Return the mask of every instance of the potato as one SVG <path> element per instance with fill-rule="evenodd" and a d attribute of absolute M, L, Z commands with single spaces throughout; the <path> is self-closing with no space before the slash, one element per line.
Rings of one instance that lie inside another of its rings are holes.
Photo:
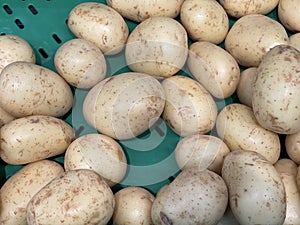
<path fill-rule="evenodd" d="M 1 200 L 0 223 L 3 225 L 27 225 L 26 220 L 26 209 L 27 205 L 33 196 L 41 189 L 51 181 L 55 178 L 61 175 L 64 171 L 62 166 L 55 161 L 47 160 L 42 160 L 36 162 L 30 163 L 23 167 L 9 178 L 1 188 L 0 195 L 1 193 Z"/>
<path fill-rule="evenodd" d="M 295 48 L 299 51 L 300 51 L 300 33 L 295 33 L 297 34 L 294 34 L 290 36 L 289 37 L 289 45 L 290 45 Z"/>
<path fill-rule="evenodd" d="M 225 38 L 228 32 L 229 28 L 229 19 L 223 7 L 217 1 L 205 0 L 186 0 L 182 5 L 180 14 L 180 18 L 181 22 L 187 31 L 191 39 L 195 41 L 207 41 L 216 44 L 220 44 Z"/>
<path fill-rule="evenodd" d="M 132 72 L 120 74 L 107 78 L 100 82 L 89 91 L 84 100 L 83 107 L 83 112 L 85 120 L 93 127 L 99 131 L 99 132 L 115 139 L 123 140 L 133 138 L 143 133 L 157 121 L 162 113 L 165 103 L 165 94 L 161 84 L 158 80 L 148 74 Z"/>
<path fill-rule="evenodd" d="M 294 32 L 299 32 L 300 30 L 300 17 L 299 2 L 296 0 L 279 0 L 278 9 L 278 16 L 279 20 L 284 26 L 287 29 Z"/>
<path fill-rule="evenodd" d="M 188 53 L 188 40 L 187 33 L 183 26 L 177 20 L 167 17 L 152 17 L 145 20 L 136 26 L 134 30 L 129 35 L 125 50 L 125 56 L 127 65 L 132 71 L 146 73 L 158 77 L 170 77 L 179 71 L 184 65 L 186 61 Z"/>
<path fill-rule="evenodd" d="M 51 224 L 60 225 L 69 224 L 76 225 L 89 224 L 106 225 L 112 216 L 115 204 L 114 196 L 111 190 L 107 184 L 98 174 L 91 170 L 81 169 L 83 170 L 74 170 L 66 172 L 53 180 L 44 187 L 32 198 L 28 204 L 26 212 L 27 220 L 28 225 L 33 225 L 37 224 L 42 225 Z"/>
<path fill-rule="evenodd" d="M 222 176 L 228 188 L 229 194 L 229 203 L 232 211 L 235 217 L 239 222 L 239 223 L 244 225 L 263 224 L 281 225 L 284 221 L 286 213 L 286 202 L 284 185 L 279 174 L 273 165 L 260 154 L 254 151 L 238 150 L 229 153 L 225 158 L 222 170 Z"/>
<path fill-rule="evenodd" d="M 300 164 L 300 131 L 293 134 L 290 134 L 285 136 L 285 143 L 284 141 L 286 152 L 290 159 L 292 159 L 295 163 Z"/>
<path fill-rule="evenodd" d="M 32 115 L 45 115 L 57 117 L 65 115 L 71 108 L 73 104 L 73 95 L 70 87 L 65 80 L 53 71 L 42 66 L 26 62 L 14 62 L 5 67 L 0 75 L 0 107 L 3 108 L 6 112 L 15 117 L 22 117 Z"/>
<path fill-rule="evenodd" d="M 224 181 L 220 176 L 213 172 L 208 170 L 200 170 L 197 168 L 191 168 L 182 171 L 175 179 L 172 183 L 164 187 L 157 193 L 156 198 L 153 203 L 151 212 L 153 223 L 156 225 L 166 225 L 164 224 L 181 225 L 185 224 L 194 225 L 200 224 L 211 225 L 216 224 L 221 218 L 226 210 L 228 201 L 228 192 Z"/>
<path fill-rule="evenodd" d="M 300 103 L 300 51 L 299 51 L 292 47 L 287 45 L 280 45 L 271 49 L 264 58 L 258 68 L 257 77 L 254 82 L 252 92 L 253 90 L 252 105 L 254 113 L 257 120 L 262 127 L 281 134 L 292 134 L 300 131 L 300 113 L 299 109 Z"/>
<path fill-rule="evenodd" d="M 222 109 L 218 115 L 216 122 L 216 128 L 218 136 L 224 141 L 231 151 L 238 150 L 251 150 L 259 153 L 265 157 L 269 162 L 273 164 L 279 159 L 281 146 L 280 141 L 278 134 L 261 127 L 255 118 L 254 114 L 251 108 L 242 104 L 238 103 L 233 103 L 226 106 Z"/>
<path fill-rule="evenodd" d="M 117 11 L 110 7 L 104 4 L 96 2 L 86 2 L 77 4 L 70 12 L 68 18 L 68 26 L 71 31 L 76 37 L 85 39 L 93 43 L 100 48 L 103 53 L 107 55 L 113 55 L 117 54 L 122 51 L 127 40 L 129 34 L 129 30 L 127 25 L 125 21 L 122 17 Z"/>
<path fill-rule="evenodd" d="M 278 4 L 279 0 L 238 0 L 234 1 L 228 0 L 220 0 L 220 3 L 224 8 L 229 15 L 233 17 L 239 18 L 246 15 L 253 14 L 267 14 L 276 8 Z"/>
<path fill-rule="evenodd" d="M 201 83 L 213 96 L 217 98 L 222 99 L 226 98 L 230 96 L 236 91 L 240 78 L 240 69 L 238 64 L 234 58 L 226 51 L 220 47 L 216 45 L 209 42 L 202 41 L 200 42 L 194 42 L 189 48 L 189 55 L 187 63 L 189 70 L 195 79 Z"/>
<path fill-rule="evenodd" d="M 288 44 L 288 35 L 284 27 L 278 22 L 267 16 L 259 14 L 250 14 L 252 15 L 247 15 L 240 18 L 235 22 L 229 31 L 225 39 L 225 48 L 237 61 L 241 66 L 250 67 L 257 67 L 260 63 L 265 54 L 272 48 L 277 45 L 284 44 Z"/>
<path fill-rule="evenodd" d="M 183 137 L 197 133 L 204 134 L 210 131 L 214 126 L 217 115 L 217 106 L 209 92 L 198 82 L 189 77 L 184 76 L 180 75 L 176 75 L 171 77 L 164 79 L 162 83 L 166 96 L 166 101 L 164 110 L 162 116 L 168 125 L 174 132 Z"/>
<path fill-rule="evenodd" d="M 17 35 L 9 34 L 5 34 L 7 35 L 0 35 L 0 74 L 4 67 L 13 62 L 20 61 L 35 63 L 36 59 L 34 51 L 30 44 L 24 39 L 21 37 Z"/>
<path fill-rule="evenodd" d="M 59 74 L 71 85 L 78 88 L 84 89 L 88 89 L 92 87 L 105 78 L 107 69 L 106 63 L 106 59 L 101 51 L 97 46 L 90 42 L 83 39 L 73 39 L 66 42 L 58 48 L 56 52 L 54 57 L 54 61 L 55 67 Z"/>
<path fill-rule="evenodd" d="M 297 165 L 292 160 L 285 158 L 281 158 L 283 159 L 278 160 L 275 165 L 274 165 L 277 171 L 280 175 L 285 188 L 286 198 L 286 213 L 285 220 L 283 224 L 285 225 L 296 224 L 300 224 L 300 194 L 298 188 L 296 179 L 297 169 Z"/>
<path fill-rule="evenodd" d="M 0 127 L 1 127 L 5 124 L 13 120 L 14 119 L 16 119 L 8 113 L 3 109 L 0 107 Z"/>
<path fill-rule="evenodd" d="M 170 0 L 168 1 L 164 0 L 157 1 L 153 0 L 149 1 L 150 0 L 144 1 L 146 0 L 140 1 L 129 0 L 123 1 L 125 0 L 106 0 L 106 3 L 117 11 L 124 17 L 128 19 L 132 20 L 136 22 L 141 22 L 151 17 L 163 16 L 172 18 L 176 18 L 179 15 L 181 6 L 184 0 Z"/>
<path fill-rule="evenodd" d="M 151 209 L 153 202 L 155 198 L 154 195 L 144 188 L 140 187 L 132 186 L 123 188 L 115 193 L 115 209 L 113 215 L 113 225 L 122 225 L 124 224 L 129 225 L 152 225 L 151 213 Z"/>
<path fill-rule="evenodd" d="M 252 88 L 254 81 L 256 78 L 257 71 L 257 67 L 251 67 L 242 71 L 240 77 L 239 83 L 237 88 L 236 91 L 237 97 L 238 95 L 239 102 L 247 106 L 252 107 Z"/>
<path fill-rule="evenodd" d="M 61 119 L 48 116 L 36 115 L 16 119 L 6 124 L 0 129 L 1 143 L 1 150 L 0 155 L 2 160 L 10 164 L 16 164 L 14 165 L 24 164 L 55 156 L 64 153 L 67 148 L 74 138 L 74 130 L 70 125 Z"/>
<path fill-rule="evenodd" d="M 93 170 L 103 177 L 109 186 L 113 186 L 121 181 L 125 176 L 127 168 L 127 160 L 124 152 L 121 146 L 113 139 L 103 134 L 91 133 L 79 137 L 70 144 L 67 149 L 65 153 L 64 162 L 64 167 L 66 171 L 70 170 L 81 169 L 89 169 Z"/>
<path fill-rule="evenodd" d="M 178 166 L 181 170 L 189 168 L 196 167 L 200 169 L 208 169 L 216 173 L 220 174 L 222 167 L 224 158 L 230 151 L 226 144 L 222 140 L 217 137 L 209 135 L 193 134 L 195 135 L 190 135 L 183 138 L 177 143 L 175 150 L 175 158 Z"/>

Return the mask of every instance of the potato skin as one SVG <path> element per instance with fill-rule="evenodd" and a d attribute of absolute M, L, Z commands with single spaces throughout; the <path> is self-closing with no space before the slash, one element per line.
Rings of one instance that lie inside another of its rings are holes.
<path fill-rule="evenodd" d="M 26 220 L 26 209 L 27 205 L 33 196 L 41 189 L 51 181 L 62 174 L 64 171 L 63 167 L 55 161 L 47 160 L 41 160 L 36 162 L 30 163 L 28 164 L 18 171 L 7 180 L 1 188 L 0 192 L 1 196 L 1 200 L 0 223 L 3 225 L 27 225 Z"/>
<path fill-rule="evenodd" d="M 106 225 L 112 216 L 115 204 L 114 196 L 111 190 L 107 184 L 98 174 L 91 170 L 73 170 L 64 173 L 50 182 L 37 193 L 29 202 L 26 211 L 27 221 L 28 225 L 45 224 L 53 224 L 60 225 L 69 224 L 76 225 L 89 224 Z"/>
<path fill-rule="evenodd" d="M 4 125 L 1 129 L 1 150 L 0 154 L 2 159 L 7 163 L 17 165 L 24 164 L 47 158 L 61 154 L 65 151 L 74 138 L 75 134 L 73 128 L 67 123 L 61 119 L 48 116 L 36 115 L 16 119 Z"/>

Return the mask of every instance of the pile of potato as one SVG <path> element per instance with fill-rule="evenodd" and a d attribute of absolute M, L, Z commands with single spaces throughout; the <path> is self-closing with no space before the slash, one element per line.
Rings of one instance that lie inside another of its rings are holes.
<path fill-rule="evenodd" d="M 246 224 L 300 224 L 300 76 L 300 8 L 296 1 L 290 0 L 246 1 L 208 0 L 134 1 L 107 0 L 106 4 L 95 2 L 85 2 L 73 7 L 68 16 L 68 26 L 75 38 L 64 43 L 57 49 L 54 59 L 55 71 L 37 64 L 35 54 L 29 42 L 14 34 L 0 35 L 0 96 L 1 158 L 6 164 L 21 165 L 21 169 L 8 179 L 1 188 L 0 225 L 105 224 L 111 223 L 115 225 L 128 224 L 182 225 L 203 224 L 207 225 Z M 181 139 L 174 148 L 176 163 L 181 170 L 177 177 L 169 184 L 162 187 L 158 193 L 152 193 L 144 187 L 128 186 L 114 193 L 111 187 L 122 182 L 127 172 L 127 156 L 118 141 L 129 140 L 146 132 L 160 117 Z M 98 132 L 77 136 L 71 124 L 61 119 L 72 110 L 75 99 L 73 90 L 82 89 L 87 91 L 82 108 L 84 120 Z M 123 53 L 130 71 L 107 77 L 106 57 Z M 218 110 L 216 100 L 221 101 L 235 94 L 240 101 L 229 104 Z M 265 15 L 274 10 L 278 11 L 278 22 Z M 64 165 L 55 162 L 52 157 L 64 154 Z M 126 20 L 138 24 L 130 33 Z M 185 65 L 189 70 L 188 76 L 180 73 Z M 230 26 L 229 18 L 235 18 L 236 22 Z M 217 134 L 210 134 L 215 129 Z"/>

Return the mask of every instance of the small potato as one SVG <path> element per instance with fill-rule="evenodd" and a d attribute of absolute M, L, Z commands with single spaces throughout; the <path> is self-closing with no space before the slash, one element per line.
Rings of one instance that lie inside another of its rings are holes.
<path fill-rule="evenodd" d="M 241 72 L 240 80 L 236 91 L 238 98 L 240 102 L 241 103 L 250 107 L 252 107 L 252 88 L 254 81 L 256 78 L 257 71 L 257 67 L 250 67 Z"/>
<path fill-rule="evenodd" d="M 262 14 L 266 15 L 277 7 L 279 0 L 234 0 L 236 1 L 228 0 L 220 0 L 220 3 L 224 8 L 229 15 L 233 17 L 239 18 L 246 15 L 253 14 Z"/>
<path fill-rule="evenodd" d="M 237 61 L 241 66 L 250 67 L 257 67 L 260 63 L 265 54 L 272 48 L 277 45 L 284 44 L 288 44 L 288 35 L 284 27 L 280 23 L 273 19 L 264 15 L 258 14 L 250 14 L 242 17 L 235 22 L 229 31 L 225 39 L 225 48 Z"/>
<path fill-rule="evenodd" d="M 238 64 L 234 58 L 226 51 L 220 47 L 216 45 L 209 42 L 201 41 L 203 42 L 194 42 L 189 48 L 189 56 L 187 62 L 188 67 L 190 71 L 194 78 L 200 82 L 212 95 L 217 98 L 222 99 L 226 98 L 230 96 L 235 92 L 239 82 L 240 78 L 240 69 Z"/>
<path fill-rule="evenodd" d="M 254 114 L 259 124 L 263 127 L 274 132 L 282 134 L 292 134 L 300 131 L 300 112 L 299 108 L 300 104 L 300 51 L 288 45 L 279 45 L 271 49 L 265 56 L 259 66 L 256 78 L 253 84 L 252 91 L 253 91 L 252 102 L 252 106 Z"/>
<path fill-rule="evenodd" d="M 78 225 L 89 224 L 106 225 L 112 216 L 115 204 L 114 196 L 112 191 L 104 180 L 98 174 L 91 170 L 73 170 L 64 173 L 50 182 L 44 187 L 32 198 L 28 204 L 26 212 L 27 220 L 28 225 L 44 225 L 49 224 L 54 225 L 63 225 L 67 224 Z"/>
<path fill-rule="evenodd" d="M 81 169 L 90 169 L 95 171 L 105 179 L 109 186 L 112 186 L 121 181 L 124 177 L 126 173 L 127 166 L 127 162 L 126 157 L 122 148 L 115 140 L 105 135 L 101 134 L 88 134 L 80 137 L 73 141 L 68 147 L 65 154 L 64 161 L 64 166 L 66 171 L 70 170 Z"/>
<path fill-rule="evenodd" d="M 290 45 L 295 48 L 299 51 L 300 51 L 300 33 L 295 33 L 297 34 L 294 34 L 290 36 L 289 37 L 289 45 Z"/>
<path fill-rule="evenodd" d="M 286 135 L 285 140 L 285 145 L 286 153 L 288 154 L 289 158 L 293 160 L 295 163 L 300 164 L 300 131 L 294 134 Z"/>
<path fill-rule="evenodd" d="M 92 87 L 105 78 L 107 68 L 106 61 L 102 52 L 97 46 L 90 42 L 83 39 L 73 39 L 68 41 L 58 48 L 55 54 L 54 59 L 55 67 L 58 72 L 69 84 L 78 88 L 84 89 L 88 89 Z"/>
<path fill-rule="evenodd" d="M 158 77 L 170 77 L 179 71 L 185 64 L 188 54 L 188 38 L 187 33 L 183 26 L 177 20 L 167 17 L 151 17 L 137 25 L 133 31 L 129 35 L 125 50 L 126 63 L 132 71 L 146 73 Z"/>
<path fill-rule="evenodd" d="M 184 225 L 182 224 L 195 225 L 201 224 L 210 225 L 215 225 L 221 218 L 226 210 L 228 201 L 228 193 L 226 185 L 223 179 L 217 174 L 208 170 L 200 170 L 197 168 L 191 168 L 184 170 L 177 176 L 173 182 L 168 185 L 163 187 L 157 194 L 152 206 L 152 211 L 151 211 L 153 223 L 156 225 Z"/>
<path fill-rule="evenodd" d="M 1 150 L 0 154 L 2 159 L 7 163 L 16 165 L 29 163 L 61 154 L 65 151 L 74 138 L 74 130 L 70 125 L 61 119 L 48 116 L 36 115 L 16 119 L 2 126 L 0 130 L 1 142 Z"/>
<path fill-rule="evenodd" d="M 122 17 L 117 11 L 110 7 L 104 4 L 96 2 L 86 2 L 76 5 L 70 12 L 68 18 L 68 26 L 71 31 L 76 37 L 85 39 L 93 43 L 100 48 L 103 53 L 107 55 L 113 55 L 117 54 L 122 51 L 127 40 L 129 34 L 129 30 L 127 25 L 125 21 Z"/>
<path fill-rule="evenodd" d="M 115 139 L 123 140 L 133 138 L 143 133 L 158 120 L 163 111 L 165 103 L 165 94 L 161 84 L 158 80 L 148 74 L 132 72 L 128 72 L 112 76 L 101 81 L 89 91 L 84 100 L 83 107 L 83 112 L 85 120 L 93 127 L 99 131 L 99 132 Z"/>
<path fill-rule="evenodd" d="M 284 26 L 287 29 L 294 32 L 300 32 L 300 16 L 299 1 L 295 0 L 279 0 L 278 9 L 278 16 L 279 20 Z"/>
<path fill-rule="evenodd" d="M 220 44 L 225 38 L 228 32 L 229 28 L 229 19 L 223 7 L 217 1 L 205 0 L 186 0 L 182 5 L 181 9 L 180 18 L 183 25 L 187 31 L 189 35 L 189 37 L 195 41 L 207 41 L 216 44 Z"/>
<path fill-rule="evenodd" d="M 115 193 L 115 209 L 113 215 L 113 224 L 116 225 L 153 225 L 151 217 L 151 209 L 153 202 L 155 198 L 153 194 L 152 194 L 147 190 L 143 188 L 139 187 L 132 186 L 130 187 L 126 187 L 122 189 Z"/>
<path fill-rule="evenodd" d="M 26 209 L 27 205 L 33 196 L 46 185 L 55 178 L 61 175 L 64 171 L 62 166 L 55 161 L 45 160 L 38 161 L 28 164 L 22 168 L 9 178 L 1 188 L 0 195 L 1 193 L 1 200 L 0 223 L 2 225 L 27 225 L 26 220 Z"/>
<path fill-rule="evenodd" d="M 13 120 L 14 119 L 16 119 L 8 113 L 3 109 L 0 107 L 0 127 L 1 127 L 5 124 Z"/>
<path fill-rule="evenodd" d="M 209 92 L 198 82 L 191 78 L 179 75 L 174 76 L 170 77 L 163 80 L 162 85 L 165 91 L 166 97 L 166 101 L 164 110 L 162 116 L 168 125 L 174 132 L 183 137 L 197 133 L 204 134 L 210 131 L 214 126 L 216 120 L 217 114 L 217 106 Z"/>
<path fill-rule="evenodd" d="M 154 0 L 144 0 L 140 1 L 130 0 L 106 0 L 106 3 L 120 13 L 123 17 L 127 18 L 136 22 L 141 22 L 150 17 L 164 16 L 166 17 L 175 18 L 179 15 L 181 6 L 184 0 L 162 0 L 158 1 Z"/>
<path fill-rule="evenodd" d="M 32 115 L 45 115 L 57 117 L 65 115 L 71 108 L 73 104 L 73 96 L 71 88 L 63 78 L 53 71 L 42 66 L 26 62 L 14 62 L 5 67 L 0 75 L 0 107 L 3 108 L 6 112 L 15 117 L 22 117 Z"/>
<path fill-rule="evenodd" d="M 284 185 L 279 174 L 273 165 L 260 154 L 254 151 L 238 150 L 229 153 L 225 158 L 222 170 L 222 176 L 228 188 L 229 194 L 229 203 L 232 211 L 239 224 L 247 225 L 260 224 L 282 225 L 285 219 L 286 211 L 286 202 Z"/>
<path fill-rule="evenodd" d="M 1 35 L 0 38 L 0 74 L 4 67 L 13 62 L 20 61 L 35 63 L 36 60 L 34 51 L 30 44 L 24 39 L 19 36 L 10 34 L 6 34 L 8 35 Z"/>
<path fill-rule="evenodd" d="M 189 168 L 196 167 L 200 169 L 208 169 L 219 174 L 220 174 L 222 167 L 224 158 L 230 151 L 226 144 L 220 139 L 216 137 L 209 135 L 194 134 L 194 135 L 187 136 L 181 139 L 177 144 L 175 150 L 175 155 L 176 161 L 178 165 L 182 170 Z"/>
<path fill-rule="evenodd" d="M 251 108 L 242 104 L 238 103 L 233 103 L 224 107 L 218 115 L 216 122 L 216 127 L 218 136 L 224 141 L 231 151 L 238 150 L 251 150 L 259 153 L 264 156 L 267 160 L 273 164 L 279 159 L 281 146 L 280 141 L 278 134 L 261 127 L 255 118 L 254 114 Z"/>
<path fill-rule="evenodd" d="M 282 173 L 289 174 L 296 177 L 297 173 L 297 164 L 292 160 L 288 158 L 282 158 L 278 160 L 274 165 L 276 169 L 279 173 Z"/>

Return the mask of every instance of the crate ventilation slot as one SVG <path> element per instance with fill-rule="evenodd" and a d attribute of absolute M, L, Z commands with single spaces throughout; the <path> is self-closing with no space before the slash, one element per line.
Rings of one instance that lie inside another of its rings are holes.
<path fill-rule="evenodd" d="M 7 5 L 4 5 L 3 8 L 8 15 L 9 13 L 9 15 L 13 13 L 12 9 Z"/>
<path fill-rule="evenodd" d="M 38 49 L 39 53 L 41 54 L 43 58 L 48 58 L 49 57 L 45 50 L 43 48 L 39 48 L 41 49 Z"/>
<path fill-rule="evenodd" d="M 24 29 L 24 25 L 20 19 L 16 19 L 15 22 L 15 23 L 20 29 Z"/>
<path fill-rule="evenodd" d="M 29 5 L 28 8 L 31 12 L 33 15 L 37 15 L 38 13 L 37 9 L 32 5 Z"/>

